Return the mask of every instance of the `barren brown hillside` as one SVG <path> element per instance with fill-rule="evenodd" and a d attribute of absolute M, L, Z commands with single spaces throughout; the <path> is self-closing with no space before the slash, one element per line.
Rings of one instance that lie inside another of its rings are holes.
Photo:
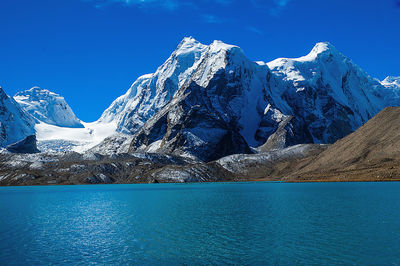
<path fill-rule="evenodd" d="M 314 158 L 304 167 L 300 170 L 292 174 L 291 178 L 307 179 L 330 180 L 382 180 L 386 179 L 391 180 L 400 178 L 400 107 L 387 107 L 355 132 L 338 141 L 332 145 L 326 150 Z"/>

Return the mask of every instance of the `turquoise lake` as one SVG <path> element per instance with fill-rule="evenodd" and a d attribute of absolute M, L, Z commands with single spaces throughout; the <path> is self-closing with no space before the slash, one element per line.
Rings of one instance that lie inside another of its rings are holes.
<path fill-rule="evenodd" d="M 330 265 L 335 264 L 400 265 L 400 182 L 374 183 L 286 183 L 250 182 L 242 183 L 159 184 L 74 186 L 20 187 L 0 187 L 0 265 L 67 264 L 227 264 Z"/>

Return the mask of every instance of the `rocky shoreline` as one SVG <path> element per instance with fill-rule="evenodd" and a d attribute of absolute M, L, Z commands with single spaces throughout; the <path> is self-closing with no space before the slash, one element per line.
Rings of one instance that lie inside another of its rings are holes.
<path fill-rule="evenodd" d="M 146 183 L 179 182 L 207 182 L 230 181 L 244 181 L 254 178 L 264 178 L 268 177 L 272 180 L 281 180 L 288 168 L 288 162 L 295 162 L 317 153 L 325 149 L 326 145 L 308 144 L 310 145 L 298 145 L 281 150 L 255 154 L 241 154 L 231 155 L 208 163 L 193 159 L 165 154 L 145 153 L 133 153 L 106 155 L 96 153 L 78 154 L 80 153 L 50 154 L 41 153 L 35 154 L 14 154 L 4 152 L 0 154 L 0 185 L 38 185 L 71 184 Z"/>
<path fill-rule="evenodd" d="M 0 154 L 0 186 L 17 185 L 94 184 L 160 183 L 179 182 L 263 181 L 306 182 L 361 181 L 400 181 L 400 152 L 398 148 L 400 144 L 400 107 L 391 107 L 385 109 L 355 132 L 338 141 L 331 145 L 321 144 L 300 144 L 289 147 L 267 151 L 260 151 L 254 150 L 254 154 L 233 154 L 208 162 L 192 157 L 159 153 L 138 152 L 126 153 L 115 153 L 108 155 L 93 152 L 79 153 L 75 152 L 53 153 L 12 153 L 4 149 Z"/>

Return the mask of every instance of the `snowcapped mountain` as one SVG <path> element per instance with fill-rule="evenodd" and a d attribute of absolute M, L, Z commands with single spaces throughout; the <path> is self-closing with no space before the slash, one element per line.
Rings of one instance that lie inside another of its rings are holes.
<path fill-rule="evenodd" d="M 207 47 L 190 37 L 185 37 L 177 48 L 162 66 L 159 67 L 155 73 L 142 76 L 136 80 L 126 94 L 116 99 L 106 111 L 104 112 L 99 120 L 101 122 L 108 122 L 115 121 L 118 125 L 118 131 L 128 133 L 135 133 L 145 122 L 170 101 L 179 87 L 190 78 L 202 54 Z"/>
<path fill-rule="evenodd" d="M 250 146 L 254 141 L 255 134 L 261 120 L 261 116 L 268 103 L 263 95 L 267 87 L 267 81 L 268 67 L 259 65 L 248 60 L 239 47 L 225 44 L 219 41 L 214 41 L 203 53 L 191 76 L 177 91 L 169 103 L 150 119 L 144 125 L 135 135 L 130 150 L 141 150 L 182 154 L 197 157 L 207 161 L 219 158 L 223 156 L 235 153 L 251 153 Z"/>
<path fill-rule="evenodd" d="M 68 127 L 79 128 L 83 127 L 82 123 L 75 115 L 72 110 L 63 97 L 57 94 L 41 88 L 37 87 L 32 88 L 18 93 L 14 96 L 15 101 L 16 101 L 21 105 L 23 109 L 39 121 L 47 124 L 54 125 L 62 127 Z"/>
<path fill-rule="evenodd" d="M 5 94 L 2 88 L 0 86 L 0 147 L 3 147 L 21 140 L 30 135 L 35 134 L 34 126 L 35 122 L 31 116 L 23 111 L 19 105 L 14 100 L 14 99 Z"/>
<path fill-rule="evenodd" d="M 209 45 L 204 45 L 190 37 L 183 40 L 169 58 L 155 73 L 140 77 L 125 94 L 117 99 L 103 114 L 99 121 L 116 121 L 119 132 L 134 134 L 130 149 L 134 151 L 139 150 L 183 154 L 210 160 L 233 153 L 250 152 L 250 147 L 260 147 L 264 150 L 280 148 L 301 143 L 331 143 L 354 131 L 385 107 L 387 103 L 381 93 L 386 89 L 385 95 L 393 94 L 393 89 L 389 90 L 377 80 L 371 77 L 329 43 L 317 43 L 308 55 L 295 59 L 281 58 L 268 63 L 249 61 L 239 47 L 216 41 Z"/>
<path fill-rule="evenodd" d="M 400 77 L 387 76 L 383 81 L 380 81 L 384 88 L 381 88 L 378 92 L 377 90 L 377 95 L 383 99 L 385 104 L 385 106 L 397 106 L 400 101 Z"/>
<path fill-rule="evenodd" d="M 56 152 L 75 151 L 82 152 L 93 147 L 108 137 L 116 132 L 116 126 L 114 122 L 107 123 L 101 122 L 86 123 L 79 120 L 75 115 L 70 107 L 62 96 L 44 89 L 36 87 L 31 89 L 17 93 L 14 98 L 19 105 L 24 109 L 35 125 L 34 126 L 34 131 L 36 134 L 38 148 L 42 151 L 47 152 Z"/>
<path fill-rule="evenodd" d="M 294 116 L 290 123 L 294 131 L 290 141 L 294 144 L 303 141 L 307 143 L 332 143 L 354 131 L 384 108 L 384 102 L 374 93 L 382 89 L 382 85 L 376 80 L 372 78 L 351 61 L 339 52 L 330 43 L 318 43 L 308 55 L 294 59 L 283 58 L 277 59 L 267 64 L 277 82 L 271 86 L 271 90 L 275 95 L 274 107 L 286 115 Z M 299 139 L 300 132 L 304 132 L 303 136 Z M 279 100 L 284 100 L 282 105 Z"/>
<path fill-rule="evenodd" d="M 389 77 L 381 82 L 371 77 L 329 43 L 317 43 L 308 55 L 297 58 L 280 58 L 268 63 L 249 61 L 240 47 L 217 41 L 205 46 L 189 36 L 183 39 L 171 56 L 154 73 L 139 77 L 125 94 L 115 100 L 104 112 L 98 121 L 91 123 L 80 122 L 62 97 L 54 93 L 36 87 L 17 94 L 14 99 L 28 112 L 40 122 L 35 126 L 39 148 L 43 150 L 61 151 L 68 150 L 108 153 L 135 151 L 170 153 L 199 158 L 207 162 L 231 154 L 274 150 L 297 144 L 312 143 L 332 143 L 354 131 L 385 107 L 391 105 L 400 106 L 400 78 Z"/>
<path fill-rule="evenodd" d="M 381 83 L 383 85 L 388 87 L 392 87 L 398 89 L 400 89 L 400 77 L 397 77 L 389 76 L 385 78 Z"/>

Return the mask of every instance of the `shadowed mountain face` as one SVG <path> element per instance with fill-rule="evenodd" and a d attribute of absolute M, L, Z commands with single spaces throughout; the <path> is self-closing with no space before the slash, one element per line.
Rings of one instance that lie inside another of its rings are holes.
<path fill-rule="evenodd" d="M 181 90 L 178 94 L 183 94 L 179 101 L 169 104 L 148 121 L 142 129 L 135 135 L 130 148 L 131 151 L 143 149 L 149 151 L 153 150 L 164 153 L 172 153 L 196 157 L 205 161 L 209 161 L 217 159 L 227 155 L 238 153 L 252 153 L 247 143 L 240 133 L 240 129 L 237 124 L 234 117 L 224 117 L 214 109 L 210 100 L 211 98 L 206 96 L 204 89 L 193 82 L 186 88 Z"/>
<path fill-rule="evenodd" d="M 34 134 L 34 120 L 30 115 L 23 111 L 21 107 L 10 97 L 6 94 L 0 86 L 0 147 L 3 147 L 21 140 L 30 135 Z"/>
<path fill-rule="evenodd" d="M 36 141 L 36 137 L 35 135 L 32 135 L 28 136 L 24 139 L 11 145 L 7 146 L 7 150 L 14 153 L 24 153 L 29 154 L 33 153 L 37 153 L 41 152 L 37 149 Z"/>

